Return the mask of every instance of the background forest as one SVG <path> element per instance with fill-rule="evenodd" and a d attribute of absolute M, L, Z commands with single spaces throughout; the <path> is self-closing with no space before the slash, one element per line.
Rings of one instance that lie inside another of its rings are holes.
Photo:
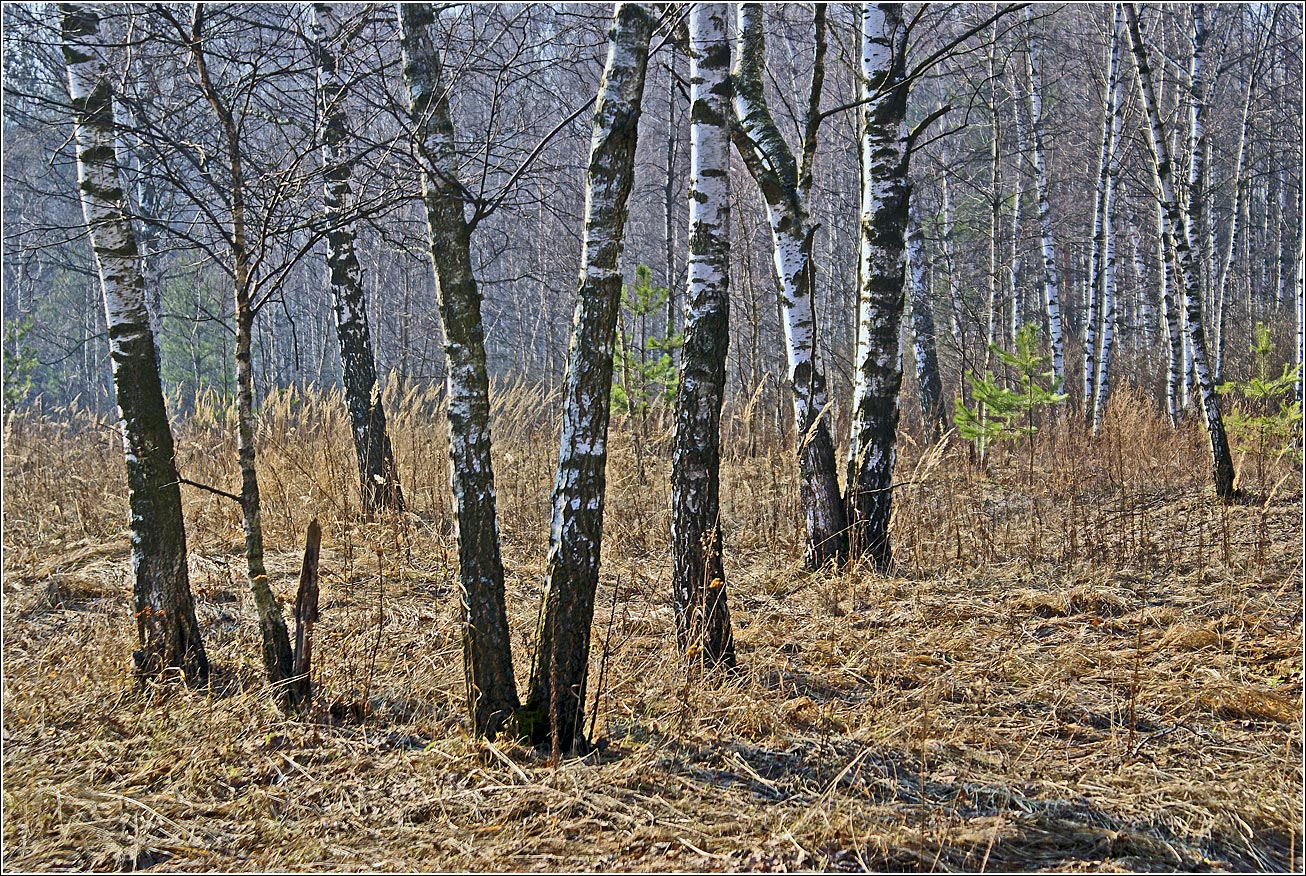
<path fill-rule="evenodd" d="M 15 3 L 3 6 L 4 856 L 6 868 L 479 869 L 1296 869 L 1302 858 L 1302 621 L 1303 13 L 1299 4 L 698 4 L 720 18 L 734 110 L 693 105 L 711 54 L 696 55 L 692 3 L 460 5 L 324 4 L 98 5 L 95 45 L 114 104 L 111 134 L 175 446 L 187 572 L 205 688 L 137 686 L 149 657 L 132 541 L 105 285 L 84 214 L 67 6 Z M 613 376 L 577 387 L 587 308 L 602 300 L 602 150 L 633 136 L 629 201 L 615 207 Z M 730 302 L 712 337 L 723 343 L 719 422 L 683 420 L 683 401 L 711 384 L 693 265 L 718 251 Z M 723 187 L 706 185 L 690 134 L 715 112 L 733 113 Z M 901 177 L 879 189 L 875 132 L 900 94 Z M 320 610 L 295 601 L 310 521 L 320 522 Z M 804 273 L 787 279 L 776 215 L 801 218 Z M 828 453 L 839 544 L 824 538 L 814 447 Z M 572 521 L 592 547 L 590 568 L 560 570 L 559 533 Z M 875 9 L 893 38 L 878 86 L 863 39 Z M 599 458 L 597 536 L 580 497 L 586 456 Z M 587 438 L 593 385 L 613 407 L 607 441 Z M 621 79 L 626 30 L 643 33 L 647 68 Z M 578 615 L 558 581 L 592 576 Z M 897 255 L 877 262 L 879 222 L 898 233 Z M 699 224 L 716 197 L 730 216 L 716 232 Z M 763 107 L 782 142 L 777 152 L 753 112 Z M 1228 484 L 1214 437 L 1229 430 Z M 711 484 L 684 498 L 691 465 Z M 901 216 L 867 214 L 901 194 Z M 479 403 L 494 439 L 477 445 Z M 559 718 L 559 689 L 580 703 Z M 695 512 L 709 525 L 682 537 Z"/>

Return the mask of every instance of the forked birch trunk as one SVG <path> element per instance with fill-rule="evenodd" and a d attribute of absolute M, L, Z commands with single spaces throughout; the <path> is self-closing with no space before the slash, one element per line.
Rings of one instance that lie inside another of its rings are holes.
<path fill-rule="evenodd" d="M 615 329 L 622 282 L 619 269 L 629 196 L 633 181 L 636 143 L 653 17 L 643 4 L 623 3 L 616 5 L 606 65 L 599 88 L 588 169 L 582 264 L 566 377 L 562 391 L 563 411 L 560 453 L 552 500 L 552 523 L 545 582 L 527 700 L 520 717 L 520 730 L 536 742 L 551 738 L 556 751 L 569 752 L 582 730 L 591 628 L 600 562 Z"/>
<path fill-rule="evenodd" d="M 800 167 L 771 116 L 764 93 L 765 47 L 760 4 L 744 3 L 738 10 L 738 40 L 733 72 L 735 123 L 731 133 L 744 163 L 757 184 L 767 208 L 779 285 L 780 314 L 784 331 L 788 377 L 792 393 L 799 464 L 800 494 L 805 514 L 807 539 L 806 564 L 815 569 L 847 556 L 847 520 L 838 484 L 834 447 L 827 412 L 826 376 L 816 356 L 816 327 L 813 304 L 812 236 L 800 172 L 810 179 L 810 157 L 814 150 L 814 137 L 804 144 L 804 167 Z M 818 63 L 808 104 L 819 98 L 822 69 Z M 809 132 L 813 120 L 809 108 Z"/>
<path fill-rule="evenodd" d="M 1226 502 L 1234 498 L 1234 470 L 1218 398 L 1209 367 L 1202 318 L 1201 279 L 1194 258 L 1191 219 L 1178 202 L 1175 191 L 1173 164 L 1154 92 L 1148 49 L 1144 41 L 1137 5 L 1130 2 L 1125 7 L 1137 78 L 1148 118 L 1155 176 L 1166 218 L 1164 229 L 1167 239 L 1172 240 L 1178 256 L 1177 261 L 1183 278 L 1189 337 L 1199 384 L 1212 459 L 1214 485 L 1218 496 Z M 1194 76 L 1192 82 L 1193 122 L 1201 138 L 1202 107 L 1205 100 L 1204 50 L 1207 33 L 1200 6 L 1194 6 Z"/>
<path fill-rule="evenodd" d="M 404 506 L 376 374 L 367 311 L 367 304 L 356 247 L 355 197 L 351 185 L 353 167 L 345 105 L 347 85 L 340 71 L 338 56 L 344 37 L 335 3 L 314 3 L 312 8 L 317 67 L 317 82 L 324 183 L 324 210 L 327 223 L 327 273 L 333 301 L 346 401 L 352 429 L 364 513 L 370 515 L 381 509 L 402 511 Z"/>
<path fill-rule="evenodd" d="M 688 283 L 685 298 L 685 333 L 676 406 L 671 483 L 673 568 L 672 577 L 678 644 L 691 662 L 709 666 L 734 667 L 735 658 L 722 559 L 722 538 L 719 509 L 720 417 L 725 388 L 728 340 L 729 197 L 730 45 L 727 38 L 728 4 L 695 3 L 689 13 L 691 128 Z"/>
<path fill-rule="evenodd" d="M 862 8 L 862 69 L 868 101 L 864 110 L 862 149 L 861 271 L 860 316 L 848 467 L 847 490 L 852 554 L 870 559 L 879 570 L 888 570 L 892 557 L 889 535 L 901 379 L 900 328 L 904 300 L 905 252 L 909 202 L 907 129 L 906 32 L 900 3 L 864 4 Z"/>
<path fill-rule="evenodd" d="M 115 145 L 116 133 L 110 71 L 102 50 L 98 9 L 84 4 L 60 4 L 62 46 L 74 114 L 78 178 L 81 201 L 102 288 L 115 393 L 122 424 L 129 497 L 133 598 L 139 648 L 133 655 L 136 672 L 143 681 L 170 669 L 179 669 L 188 682 L 202 684 L 207 680 L 209 669 L 188 580 L 187 551 L 173 441 L 160 381 L 157 347 L 147 307 L 142 257 L 126 211 Z"/>
<path fill-rule="evenodd" d="M 466 700 L 474 734 L 493 738 L 519 706 L 510 647 L 491 456 L 490 405 L 480 292 L 473 272 L 469 229 L 458 171 L 456 143 L 440 58 L 435 48 L 434 15 L 430 4 L 398 4 L 403 66 L 414 140 L 420 159 L 431 256 L 435 274 L 447 364 L 448 428 L 451 482 L 459 561 L 460 621 L 462 631 Z"/>

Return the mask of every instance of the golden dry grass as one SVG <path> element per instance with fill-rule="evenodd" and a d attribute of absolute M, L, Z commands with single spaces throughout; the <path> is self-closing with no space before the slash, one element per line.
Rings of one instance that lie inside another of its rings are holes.
<path fill-rule="evenodd" d="M 926 454 L 905 434 L 895 529 L 897 574 L 801 572 L 793 464 L 781 450 L 725 460 L 724 512 L 732 609 L 743 672 L 722 684 L 697 684 L 674 655 L 666 551 L 666 433 L 654 430 L 647 484 L 637 483 L 622 425 L 616 426 L 594 650 L 608 659 L 596 730 L 602 751 L 555 765 L 533 749 L 469 742 L 462 710 L 447 463 L 438 397 L 413 391 L 389 396 L 396 451 L 412 513 L 403 521 L 362 522 L 341 401 L 285 394 L 266 405 L 259 435 L 270 567 L 287 602 L 308 517 L 324 521 L 322 608 L 315 649 L 319 711 L 306 720 L 279 715 L 263 687 L 252 606 L 244 586 L 237 508 L 209 493 L 185 493 L 193 586 L 215 673 L 213 692 L 135 693 L 128 672 L 132 644 L 121 450 L 113 428 L 84 414 L 11 419 L 4 444 L 4 869 L 351 870 L 388 869 L 859 870 L 1294 870 L 1302 859 L 1302 480 L 1283 463 L 1247 503 L 1224 508 L 1211 496 L 1198 428 L 1173 433 L 1125 391 L 1116 394 L 1105 435 L 1093 444 L 1063 425 L 1042 435 L 1031 475 L 1022 446 L 996 452 L 985 473 L 970 466 L 961 446 Z M 516 386 L 496 396 L 496 467 L 517 671 L 526 672 L 548 528 L 548 494 L 556 451 L 555 402 Z M 228 414 L 204 401 L 180 428 L 180 459 L 186 477 L 228 488 L 236 483 Z M 743 417 L 728 416 L 729 446 L 742 447 Z M 361 722 L 348 706 L 367 703 Z"/>

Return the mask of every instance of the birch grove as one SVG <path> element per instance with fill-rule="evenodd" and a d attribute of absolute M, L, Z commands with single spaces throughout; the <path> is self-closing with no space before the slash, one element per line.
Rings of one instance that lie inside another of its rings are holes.
<path fill-rule="evenodd" d="M 1271 377 L 1300 397 L 1302 343 L 1302 8 L 1289 4 L 461 4 L 5 5 L 4 422 L 63 408 L 122 425 L 137 675 L 204 681 L 228 623 L 257 623 L 264 692 L 309 715 L 311 631 L 331 629 L 306 608 L 293 641 L 283 613 L 306 511 L 322 517 L 320 569 L 349 583 L 348 599 L 323 596 L 322 615 L 365 598 L 375 614 L 373 661 L 420 586 L 448 587 L 448 628 L 431 629 L 432 655 L 459 652 L 455 718 L 473 739 L 524 739 L 562 754 L 589 752 L 608 665 L 637 629 L 673 641 L 686 692 L 715 678 L 744 679 L 758 652 L 751 554 L 775 559 L 765 586 L 827 592 L 831 617 L 860 612 L 860 594 L 928 557 L 1003 559 L 992 541 L 963 542 L 956 519 L 976 508 L 996 527 L 1025 506 L 1036 516 L 1030 556 L 1079 555 L 1080 543 L 1053 545 L 1039 489 L 1065 460 L 1121 449 L 1122 428 L 1150 436 L 1176 459 L 1206 441 L 1215 503 L 1276 495 L 1264 460 L 1283 466 L 1301 449 L 1290 398 L 1250 396 Z M 953 539 L 923 537 L 910 526 L 951 470 Z M 1073 471 L 1071 507 L 1135 487 L 1113 469 Z M 215 572 L 240 552 L 238 612 L 204 605 Z M 301 455 L 293 418 L 322 398 L 335 412 Z M 316 705 L 364 721 L 374 709 L 369 673 L 358 692 Z M 194 546 L 226 523 L 229 559 Z M 656 617 L 631 618 L 628 605 L 653 593 L 664 600 Z M 363 569 L 358 532 L 390 540 Z M 664 559 L 656 571 L 631 575 L 633 554 Z M 195 443 L 185 430 L 212 422 L 221 436 Z M 542 439 L 558 453 L 541 464 L 524 450 Z M 990 500 L 1023 479 L 1021 501 Z M 658 511 L 636 516 L 630 503 L 651 497 Z"/>

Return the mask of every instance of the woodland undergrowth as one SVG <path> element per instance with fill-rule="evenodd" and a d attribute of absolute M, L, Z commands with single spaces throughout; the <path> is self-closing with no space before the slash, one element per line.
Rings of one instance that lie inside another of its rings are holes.
<path fill-rule="evenodd" d="M 1074 416 L 1047 417 L 1033 444 L 994 445 L 980 468 L 956 436 L 927 449 L 909 427 L 901 431 L 891 576 L 859 568 L 804 572 L 795 466 L 786 440 L 756 431 L 754 410 L 730 407 L 724 416 L 723 513 L 728 585 L 742 671 L 712 679 L 676 656 L 668 561 L 668 415 L 615 421 L 590 687 L 598 696 L 591 754 L 561 761 L 510 742 L 471 742 L 463 712 L 448 465 L 440 393 L 390 387 L 385 400 L 409 514 L 369 521 L 362 517 L 344 403 L 334 394 L 281 393 L 264 402 L 257 435 L 270 573 L 283 607 L 291 603 L 305 528 L 313 516 L 323 523 L 321 618 L 315 631 L 315 707 L 303 717 L 278 713 L 262 679 L 257 625 L 243 579 L 239 508 L 221 496 L 188 488 L 184 496 L 193 588 L 214 674 L 210 690 L 134 689 L 123 454 L 114 423 L 80 410 L 10 415 L 4 437 L 4 864 L 6 869 L 797 869 L 1298 869 L 1302 858 L 1302 479 L 1289 456 L 1240 461 L 1242 501 L 1226 506 L 1213 497 L 1200 424 L 1174 429 L 1137 393 L 1115 391 L 1101 434 L 1090 440 Z M 518 684 L 525 682 L 548 535 L 548 502 L 557 450 L 557 399 L 518 384 L 494 392 L 495 473 Z M 178 417 L 179 466 L 185 478 L 230 491 L 237 482 L 233 413 L 211 396 Z M 631 429 L 642 428 L 643 466 L 633 465 Z"/>

